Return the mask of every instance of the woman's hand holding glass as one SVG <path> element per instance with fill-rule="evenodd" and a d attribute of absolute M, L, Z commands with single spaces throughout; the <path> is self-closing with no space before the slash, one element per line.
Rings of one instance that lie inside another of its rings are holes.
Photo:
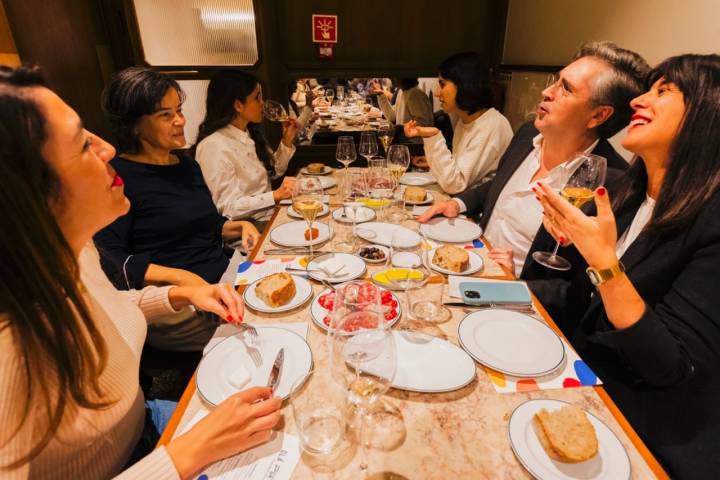
<path fill-rule="evenodd" d="M 563 245 L 573 244 L 591 267 L 598 268 L 608 268 L 618 263 L 616 251 L 617 245 L 617 227 L 608 193 L 604 186 L 596 189 L 594 198 L 598 214 L 594 217 L 587 216 L 579 209 L 574 207 L 557 193 L 541 182 L 536 192 L 543 206 L 545 213 L 544 223 L 547 230 Z"/>
<path fill-rule="evenodd" d="M 560 194 L 566 200 L 563 207 L 577 210 L 593 198 L 595 192 L 605 181 L 607 165 L 606 158 L 591 154 L 579 154 L 575 160 L 576 166 L 569 179 L 563 188 Z M 533 260 L 548 268 L 564 271 L 571 268 L 571 263 L 557 254 L 559 247 L 564 242 L 559 237 L 553 252 L 537 251 L 532 254 Z M 552 223 L 556 223 L 552 212 L 546 212 L 546 216 Z M 533 191 L 538 194 L 537 188 L 533 187 Z M 549 191 L 548 186 L 544 185 L 545 189 Z"/>

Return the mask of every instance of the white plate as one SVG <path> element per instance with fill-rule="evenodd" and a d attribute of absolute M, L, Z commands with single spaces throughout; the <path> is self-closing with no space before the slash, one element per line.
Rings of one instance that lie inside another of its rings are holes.
<path fill-rule="evenodd" d="M 276 308 L 272 308 L 265 304 L 255 293 L 255 287 L 263 278 L 259 279 L 247 286 L 243 295 L 244 300 L 246 305 L 256 311 L 266 313 L 276 313 L 289 311 L 306 303 L 312 296 L 312 287 L 308 280 L 299 276 L 292 275 L 296 288 L 296 295 L 286 304 Z"/>
<path fill-rule="evenodd" d="M 367 269 L 364 260 L 357 256 L 347 253 L 329 253 L 313 258 L 307 265 L 308 272 L 311 277 L 319 281 L 327 281 L 333 283 L 340 283 L 350 281 L 363 275 Z M 338 271 L 342 267 L 343 269 L 339 275 L 330 277 L 319 271 L 314 270 L 321 266 L 332 272 Z"/>
<path fill-rule="evenodd" d="M 436 180 L 433 174 L 429 172 L 406 172 L 400 179 L 400 183 L 404 185 L 417 186 L 425 186 L 430 185 L 436 182 Z"/>
<path fill-rule="evenodd" d="M 320 305 L 319 301 L 321 296 L 325 295 L 331 292 L 329 288 L 321 291 L 314 299 L 310 306 L 311 317 L 314 323 L 323 330 L 328 331 L 328 327 L 323 321 L 325 317 L 329 315 L 329 311 Z M 398 297 L 393 293 L 391 293 L 392 299 L 396 305 L 397 314 L 395 317 L 388 321 L 388 326 L 392 327 L 394 325 L 399 321 L 402 316 L 402 308 Z M 388 289 L 381 288 L 381 291 Z M 390 308 L 389 306 L 385 308 Z"/>
<path fill-rule="evenodd" d="M 469 265 L 467 269 L 461 272 L 456 272 L 442 268 L 432 262 L 435 252 L 438 247 L 436 247 L 429 251 L 427 257 L 432 269 L 438 272 L 449 275 L 469 275 L 480 271 L 483 267 L 483 261 L 482 257 L 473 251 L 468 249 L 465 249 L 469 256 Z"/>
<path fill-rule="evenodd" d="M 294 221 L 277 226 L 270 231 L 270 240 L 277 245 L 288 247 L 300 247 L 320 244 L 330 239 L 332 235 L 332 230 L 327 224 L 320 222 L 314 222 L 312 227 L 318 229 L 319 234 L 317 238 L 311 241 L 305 240 L 304 234 L 308 227 L 306 221 Z"/>
<path fill-rule="evenodd" d="M 476 367 L 472 358 L 460 348 L 445 340 L 421 332 L 399 331 L 394 331 L 397 355 L 397 370 L 391 387 L 408 391 L 434 393 L 453 391 L 462 388 L 472 382 L 476 375 Z"/>
<path fill-rule="evenodd" d="M 313 178 L 317 178 L 321 185 L 323 189 L 328 189 L 337 185 L 337 181 L 332 177 L 322 176 L 316 176 Z"/>
<path fill-rule="evenodd" d="M 544 323 L 523 313 L 502 309 L 494 308 L 471 313 L 462 320 L 458 328 L 458 338 L 463 348 L 478 362 L 495 370 L 518 377 L 536 377 L 548 374 L 557 369 L 563 362 L 565 355 L 564 344 L 555 332 Z"/>
<path fill-rule="evenodd" d="M 292 205 L 292 198 L 286 198 L 288 199 L 284 199 L 279 202 L 280 205 Z M 322 202 L 325 203 L 329 203 L 330 197 L 330 195 L 326 194 L 325 193 L 322 197 Z"/>
<path fill-rule="evenodd" d="M 372 263 L 372 264 L 385 262 L 389 253 L 389 248 L 385 246 L 377 244 L 373 244 L 371 245 L 367 245 L 360 247 L 356 253 L 357 256 L 363 259 L 367 263 Z M 372 247 L 376 248 L 383 252 L 385 256 L 381 259 L 374 260 L 363 257 L 360 255 L 360 251 L 365 248 L 369 248 Z"/>
<path fill-rule="evenodd" d="M 327 175 L 333 172 L 332 168 L 326 165 L 325 165 L 322 172 L 320 173 L 312 173 L 307 170 L 307 166 L 300 169 L 300 173 L 306 175 L 314 175 L 312 176 L 321 175 Z"/>
<path fill-rule="evenodd" d="M 513 451 L 520 462 L 534 477 L 545 480 L 574 480 L 578 479 L 593 480 L 605 479 L 610 480 L 630 479 L 631 467 L 627 453 L 616 435 L 599 419 L 586 411 L 588 419 L 594 428 L 598 439 L 598 455 L 584 462 L 574 463 L 561 462 L 550 458 L 541 445 L 533 426 L 533 415 L 543 408 L 549 411 L 553 411 L 568 405 L 566 402 L 547 399 L 528 400 L 513 411 L 508 425 L 510 442 Z"/>
<path fill-rule="evenodd" d="M 280 348 L 284 348 L 284 361 L 277 389 L 274 394 L 284 399 L 288 397 L 292 386 L 296 381 L 311 370 L 313 361 L 310 348 L 305 340 L 294 332 L 280 328 L 256 326 L 260 342 L 258 349 L 263 363 L 256 367 L 249 354 L 246 345 L 243 341 L 244 334 L 238 334 L 227 338 L 211 349 L 203 358 L 198 367 L 196 379 L 197 390 L 201 397 L 213 406 L 217 405 L 236 392 L 256 386 L 266 386 L 274 360 Z M 250 381 L 239 389 L 231 384 L 229 379 L 239 367 L 244 368 L 251 377 Z"/>
<path fill-rule="evenodd" d="M 410 248 L 420 244 L 421 238 L 417 233 L 405 227 L 393 224 L 377 222 L 369 222 L 361 224 L 363 225 L 357 228 L 356 232 L 358 237 L 370 242 L 390 247 L 395 229 L 402 229 L 403 233 L 403 243 L 402 247 L 406 248 Z"/>
<path fill-rule="evenodd" d="M 362 206 L 355 209 L 355 215 L 357 215 L 356 223 L 358 224 L 372 220 L 376 217 L 375 211 L 368 207 Z M 352 216 L 352 210 L 347 208 L 346 213 L 347 216 L 343 217 L 343 209 L 342 207 L 333 211 L 333 219 L 339 222 L 344 223 L 353 223 Z"/>
<path fill-rule="evenodd" d="M 297 212 L 293 209 L 292 205 L 287 207 L 287 215 L 292 218 L 296 218 L 301 219 L 304 218 Z M 331 211 L 327 205 L 328 204 L 323 204 L 322 210 L 318 214 L 317 216 L 318 218 L 326 215 Z"/>
<path fill-rule="evenodd" d="M 437 241 L 449 243 L 464 243 L 471 242 L 482 235 L 482 229 L 474 222 L 460 218 L 451 218 L 437 217 L 420 226 L 421 231 L 429 238 Z"/>
<path fill-rule="evenodd" d="M 412 201 L 408 200 L 404 200 L 407 205 L 425 205 L 430 204 L 432 203 L 434 198 L 431 192 L 426 192 L 426 196 L 424 200 L 419 202 Z"/>

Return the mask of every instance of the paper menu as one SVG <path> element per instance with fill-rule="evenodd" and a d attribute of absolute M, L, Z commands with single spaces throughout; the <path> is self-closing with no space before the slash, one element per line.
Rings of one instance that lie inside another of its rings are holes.
<path fill-rule="evenodd" d="M 203 470 L 195 479 L 199 480 L 284 480 L 290 478 L 300 458 L 299 440 L 296 436 L 281 432 L 275 432 L 274 436 L 269 442 L 213 464 Z M 181 433 L 184 433 L 208 414 L 207 410 L 200 410 L 186 425 Z"/>

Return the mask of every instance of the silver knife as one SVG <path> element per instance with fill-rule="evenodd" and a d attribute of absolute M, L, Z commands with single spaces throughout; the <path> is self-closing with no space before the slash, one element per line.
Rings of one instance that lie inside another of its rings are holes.
<path fill-rule="evenodd" d="M 275 392 L 278 385 L 281 377 L 284 360 L 284 348 L 281 348 L 278 352 L 273 364 L 267 383 L 266 387 L 271 387 L 273 392 Z"/>

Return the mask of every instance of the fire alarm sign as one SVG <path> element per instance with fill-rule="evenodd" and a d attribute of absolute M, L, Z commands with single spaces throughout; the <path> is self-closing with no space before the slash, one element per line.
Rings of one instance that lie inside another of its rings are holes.
<path fill-rule="evenodd" d="M 312 17 L 313 43 L 337 43 L 337 15 L 314 15 Z"/>

